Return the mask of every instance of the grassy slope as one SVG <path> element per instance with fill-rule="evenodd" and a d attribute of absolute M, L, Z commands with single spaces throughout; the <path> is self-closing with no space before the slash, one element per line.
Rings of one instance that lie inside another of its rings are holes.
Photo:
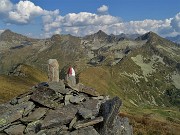
<path fill-rule="evenodd" d="M 130 121 L 133 125 L 135 134 L 170 134 L 175 133 L 173 134 L 178 134 L 178 130 L 180 129 L 179 122 L 180 118 L 180 114 L 176 108 L 168 108 L 144 106 L 139 106 L 137 107 L 131 104 L 128 100 L 128 94 L 127 96 L 121 87 L 126 84 L 127 86 L 133 85 L 129 83 L 129 78 L 121 76 L 121 78 L 116 78 L 118 74 L 114 72 L 121 72 L 123 67 L 124 68 L 128 71 L 128 67 L 132 67 L 133 65 L 129 63 L 130 65 L 127 64 L 127 67 L 118 66 L 113 68 L 105 67 L 86 67 L 79 75 L 79 81 L 85 84 L 96 88 L 100 93 L 105 94 L 109 94 L 112 96 L 118 95 L 122 99 L 123 103 L 121 110 L 121 115 L 124 115 L 130 118 Z M 27 78 L 9 76 L 1 75 L 0 78 L 0 92 L 1 98 L 0 102 L 4 102 L 28 90 L 28 88 L 39 82 L 47 81 L 47 76 L 40 71 L 29 66 L 24 65 L 21 71 L 27 74 Z M 113 69 L 117 67 L 119 69 Z M 131 72 L 130 68 L 129 72 Z"/>
<path fill-rule="evenodd" d="M 92 67 L 85 69 L 79 76 L 80 82 L 84 83 L 85 84 L 96 88 L 98 92 L 102 93 L 103 94 L 109 94 L 112 96 L 118 96 L 122 99 L 123 103 L 123 105 L 121 109 L 121 115 L 126 116 L 130 118 L 130 121 L 134 128 L 134 133 L 137 134 L 167 134 L 178 134 L 178 132 L 180 128 L 180 114 L 178 108 L 159 107 L 153 106 L 142 106 L 142 105 L 137 107 L 128 102 L 128 95 L 127 95 L 123 92 L 121 87 L 124 85 L 123 83 L 130 85 L 128 79 L 122 78 L 121 83 L 119 86 L 113 82 L 114 79 L 112 75 L 113 74 L 111 70 L 110 70 L 105 67 L 104 68 L 100 67 Z"/>
<path fill-rule="evenodd" d="M 0 75 L 0 103 L 6 102 L 7 101 L 20 94 L 25 92 L 26 91 L 31 87 L 36 84 L 40 82 L 47 81 L 47 75 L 42 72 L 39 70 L 26 65 L 23 65 L 21 69 L 22 72 L 26 74 L 26 77 L 18 77 L 14 76 Z"/>

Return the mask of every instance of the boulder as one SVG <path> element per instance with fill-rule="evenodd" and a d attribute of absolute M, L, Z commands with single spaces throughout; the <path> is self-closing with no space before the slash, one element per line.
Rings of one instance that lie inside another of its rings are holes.
<path fill-rule="evenodd" d="M 109 100 L 104 103 L 102 103 L 99 111 L 99 116 L 102 116 L 104 120 L 104 121 L 96 126 L 97 131 L 102 135 L 115 135 L 116 131 L 112 130 L 113 129 L 115 125 L 114 125 L 115 123 L 114 122 L 119 112 L 120 107 L 122 103 L 120 99 L 118 98 L 120 97 L 114 97 L 114 98 Z"/>

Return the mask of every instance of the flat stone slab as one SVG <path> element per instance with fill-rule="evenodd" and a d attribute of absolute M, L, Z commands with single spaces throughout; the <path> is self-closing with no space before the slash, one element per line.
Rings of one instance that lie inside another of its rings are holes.
<path fill-rule="evenodd" d="M 27 101 L 29 102 L 22 102 L 24 103 L 21 103 L 25 105 L 24 110 L 23 116 L 26 116 L 27 115 L 34 109 L 35 105 L 33 102 Z"/>
<path fill-rule="evenodd" d="M 29 91 L 28 91 L 18 96 L 17 95 L 17 99 L 24 98 L 24 97 L 32 94 L 34 92 L 31 90 Z"/>
<path fill-rule="evenodd" d="M 69 133 L 63 135 L 101 135 L 91 126 L 89 127 L 87 127 L 79 129 Z"/>
<path fill-rule="evenodd" d="M 54 90 L 44 87 L 40 88 L 39 88 L 35 91 L 34 91 L 32 96 L 31 97 L 32 100 L 44 106 L 51 108 L 56 108 L 58 105 L 58 103 L 54 101 L 54 100 L 58 98 L 58 96 Z"/>
<path fill-rule="evenodd" d="M 96 117 L 96 118 L 88 120 L 79 121 L 72 126 L 76 129 L 77 129 L 85 127 L 92 126 L 103 121 L 103 117 Z"/>
<path fill-rule="evenodd" d="M 78 104 L 84 100 L 86 98 L 82 95 L 78 95 L 70 97 L 69 101 L 72 103 Z"/>
<path fill-rule="evenodd" d="M 49 82 L 48 85 L 49 83 L 49 88 L 52 89 L 57 92 L 61 93 L 62 90 L 62 93 L 65 89 L 65 85 L 64 85 L 63 81 L 58 81 L 60 82 Z"/>
<path fill-rule="evenodd" d="M 101 95 L 96 91 L 97 90 L 91 87 L 86 86 L 80 83 L 79 84 L 78 83 L 76 87 L 78 88 L 79 92 L 81 92 L 87 94 L 91 96 L 95 96 L 96 97 Z"/>
<path fill-rule="evenodd" d="M 49 110 L 47 114 L 46 115 L 45 119 L 43 121 L 42 125 L 42 129 L 54 127 L 58 126 L 62 126 L 62 125 L 70 123 L 75 116 L 75 115 L 77 112 L 77 108 L 76 108 L 72 105 L 68 105 L 60 108 L 55 109 L 57 110 Z"/>
<path fill-rule="evenodd" d="M 20 104 L 20 103 L 29 101 L 29 100 L 31 96 L 32 95 L 27 95 L 19 99 L 18 100 L 18 104 Z"/>
<path fill-rule="evenodd" d="M 91 110 L 90 110 L 86 108 L 79 108 L 78 111 L 79 116 L 80 115 L 85 119 L 92 118 L 93 115 Z"/>
<path fill-rule="evenodd" d="M 21 116 L 28 114 L 34 107 L 34 103 L 29 101 L 24 103 L 23 103 L 15 105 L 16 106 L 13 106 L 5 111 L 5 110 L 1 112 L 3 112 L 0 116 L 0 128 L 9 124 L 10 123 L 11 123 L 21 118 L 23 117 Z"/>
<path fill-rule="evenodd" d="M 92 115 L 94 116 L 98 115 L 100 106 L 100 101 L 96 99 L 91 99 L 87 100 L 81 104 L 84 106 L 84 107 L 92 111 Z"/>
<path fill-rule="evenodd" d="M 42 107 L 38 108 L 29 115 L 27 116 L 29 117 L 23 117 L 25 118 L 21 119 L 21 121 L 26 122 L 30 122 L 39 120 L 39 119 L 45 115 L 48 110 L 47 108 L 40 108 Z"/>
<path fill-rule="evenodd" d="M 24 132 L 26 126 L 21 124 L 17 125 L 13 125 L 8 128 L 4 130 L 7 134 L 12 135 L 24 135 L 23 131 Z"/>

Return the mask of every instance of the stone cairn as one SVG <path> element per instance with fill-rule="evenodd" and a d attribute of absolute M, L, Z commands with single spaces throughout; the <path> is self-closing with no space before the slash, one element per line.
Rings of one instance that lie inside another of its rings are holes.
<path fill-rule="evenodd" d="M 6 103 L 0 105 L 0 135 L 132 135 L 132 127 L 129 125 L 128 118 L 118 116 L 119 110 L 122 103 L 118 96 L 111 99 L 107 96 L 103 96 L 98 94 L 95 89 L 85 86 L 82 84 L 78 84 L 75 89 L 68 86 L 61 80 L 57 82 L 53 81 L 48 83 L 44 82 L 37 85 L 33 87 L 27 92 L 16 97 L 10 101 Z"/>

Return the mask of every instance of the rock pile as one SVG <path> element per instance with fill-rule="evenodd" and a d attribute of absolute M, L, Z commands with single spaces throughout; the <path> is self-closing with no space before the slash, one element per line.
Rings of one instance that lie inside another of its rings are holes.
<path fill-rule="evenodd" d="M 132 127 L 130 126 L 127 118 L 120 118 L 118 115 L 121 104 L 121 100 L 117 97 L 110 99 L 106 96 L 97 96 L 97 93 L 95 94 L 94 90 L 83 87 L 77 91 L 70 88 L 66 88 L 63 82 L 62 81 L 58 82 L 42 83 L 34 87 L 29 91 L 11 100 L 10 102 L 0 105 L 0 135 L 51 135 L 132 135 Z"/>

